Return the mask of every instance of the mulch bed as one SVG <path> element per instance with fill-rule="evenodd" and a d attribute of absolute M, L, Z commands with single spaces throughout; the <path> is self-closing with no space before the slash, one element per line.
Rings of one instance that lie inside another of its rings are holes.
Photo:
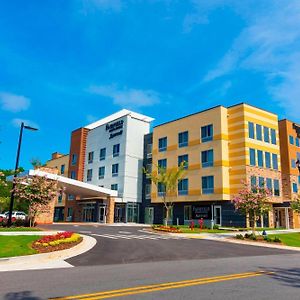
<path fill-rule="evenodd" d="M 46 253 L 63 250 L 72 248 L 73 247 L 77 245 L 82 242 L 83 238 L 81 236 L 80 238 L 77 242 L 67 243 L 63 243 L 59 245 L 53 246 L 48 246 L 36 245 L 34 242 L 31 247 L 36 250 L 40 253 Z"/>

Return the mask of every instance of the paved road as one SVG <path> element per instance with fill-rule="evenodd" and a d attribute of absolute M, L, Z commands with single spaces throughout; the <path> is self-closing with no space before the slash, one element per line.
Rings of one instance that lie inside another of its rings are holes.
<path fill-rule="evenodd" d="M 93 235 L 98 241 L 97 246 L 87 253 L 68 261 L 76 267 L 68 269 L 8 272 L 0 276 L 0 291 L 1 299 L 11 300 L 26 299 L 36 300 L 62 296 L 97 293 L 81 299 L 105 299 L 109 294 L 111 299 L 134 299 L 138 300 L 149 299 L 241 299 L 245 300 L 256 299 L 284 299 L 299 300 L 300 274 L 300 253 L 265 248 L 253 247 L 194 239 L 164 239 L 157 235 L 141 232 L 142 228 L 132 227 L 98 227 L 81 226 L 74 229 Z M 253 273 L 259 271 L 273 272 L 267 274 Z M 118 292 L 114 291 L 125 288 L 129 290 Z M 104 295 L 100 293 L 104 291 L 113 291 Z M 62 227 L 68 230 L 75 228 Z M 160 285 L 168 282 L 168 285 Z"/>
<path fill-rule="evenodd" d="M 148 233 L 143 227 L 115 227 L 101 226 L 97 227 L 91 226 L 69 226 L 62 225 L 54 227 L 58 229 L 73 230 L 90 235 L 97 239 L 97 244 L 92 250 L 87 253 L 71 259 L 67 261 L 74 266 L 103 265 L 144 262 L 165 261 L 190 260 L 216 258 L 269 255 L 281 253 L 284 254 L 290 252 L 268 248 L 264 248 L 204 240 L 194 239 L 186 239 L 169 236 L 165 234 L 158 234 Z"/>

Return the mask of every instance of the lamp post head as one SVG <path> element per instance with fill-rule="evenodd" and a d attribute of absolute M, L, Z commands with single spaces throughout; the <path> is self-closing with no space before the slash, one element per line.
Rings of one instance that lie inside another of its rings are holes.
<path fill-rule="evenodd" d="M 24 125 L 24 128 L 32 131 L 38 131 L 38 129 L 27 125 Z"/>

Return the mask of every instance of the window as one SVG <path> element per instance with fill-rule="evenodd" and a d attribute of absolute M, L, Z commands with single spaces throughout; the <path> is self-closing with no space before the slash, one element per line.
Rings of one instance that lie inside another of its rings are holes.
<path fill-rule="evenodd" d="M 165 138 L 160 138 L 159 141 L 159 152 L 163 152 L 167 150 L 167 137 L 163 137 Z"/>
<path fill-rule="evenodd" d="M 190 205 L 186 206 L 184 206 L 184 220 L 187 221 L 191 220 L 192 218 L 192 206 Z"/>
<path fill-rule="evenodd" d="M 76 172 L 75 171 L 71 171 L 70 177 L 72 178 L 70 179 L 76 179 Z"/>
<path fill-rule="evenodd" d="M 89 152 L 88 155 L 88 163 L 93 163 L 94 153 L 95 152 Z"/>
<path fill-rule="evenodd" d="M 158 161 L 158 167 L 161 168 L 166 169 L 167 167 L 167 159 L 161 159 L 159 160 Z"/>
<path fill-rule="evenodd" d="M 184 147 L 188 146 L 188 137 L 189 139 L 188 131 L 184 131 L 186 132 L 182 132 L 178 134 L 178 143 L 179 147 Z"/>
<path fill-rule="evenodd" d="M 269 191 L 272 192 L 272 179 L 271 178 L 267 178 L 266 181 L 266 186 Z"/>
<path fill-rule="evenodd" d="M 73 208 L 71 207 L 69 207 L 67 211 L 67 216 L 68 218 L 72 218 L 73 214 Z"/>
<path fill-rule="evenodd" d="M 111 184 L 111 190 L 113 190 L 118 191 L 118 184 Z"/>
<path fill-rule="evenodd" d="M 276 130 L 275 129 L 271 129 L 271 143 L 275 145 L 276 145 Z"/>
<path fill-rule="evenodd" d="M 293 183 L 292 186 L 293 193 L 298 193 L 298 188 L 297 183 Z"/>
<path fill-rule="evenodd" d="M 277 154 L 272 154 L 272 159 L 273 169 L 278 170 L 278 158 Z"/>
<path fill-rule="evenodd" d="M 183 179 L 179 181 L 178 184 L 178 195 L 188 195 L 188 179 Z"/>
<path fill-rule="evenodd" d="M 92 169 L 88 169 L 87 172 L 87 181 L 91 181 L 92 180 L 93 170 Z"/>
<path fill-rule="evenodd" d="M 66 173 L 65 172 L 65 165 L 63 165 L 65 164 L 61 165 L 60 172 L 62 174 Z"/>
<path fill-rule="evenodd" d="M 211 124 L 206 126 L 201 127 L 201 141 L 203 142 L 212 141 L 213 139 L 213 125 Z"/>
<path fill-rule="evenodd" d="M 106 156 L 106 148 L 102 148 L 101 150 L 100 148 L 100 156 L 99 157 L 100 161 L 105 160 Z"/>
<path fill-rule="evenodd" d="M 145 194 L 147 199 L 149 199 L 151 195 L 151 184 L 146 184 L 145 189 Z"/>
<path fill-rule="evenodd" d="M 164 196 L 166 191 L 165 187 L 166 186 L 161 183 L 158 183 L 157 190 L 158 188 L 158 196 Z"/>
<path fill-rule="evenodd" d="M 69 194 L 68 196 L 68 200 L 74 200 L 75 198 L 76 197 L 72 194 Z"/>
<path fill-rule="evenodd" d="M 214 157 L 212 148 L 211 150 L 203 151 L 202 150 L 201 157 L 202 166 L 203 168 L 208 167 L 212 167 L 213 165 Z"/>
<path fill-rule="evenodd" d="M 248 122 L 248 130 L 249 138 L 254 139 L 255 137 L 254 128 L 254 124 L 252 122 Z"/>
<path fill-rule="evenodd" d="M 120 148 L 120 144 L 117 144 L 113 146 L 113 157 L 115 157 L 119 156 Z"/>
<path fill-rule="evenodd" d="M 103 179 L 105 175 L 105 167 L 103 166 L 104 167 L 99 167 L 98 173 L 98 177 L 99 179 Z"/>
<path fill-rule="evenodd" d="M 77 155 L 76 154 L 72 154 L 71 161 L 71 165 L 75 165 L 77 162 Z"/>
<path fill-rule="evenodd" d="M 259 177 L 259 187 L 262 188 L 264 187 L 265 183 L 264 177 Z"/>
<path fill-rule="evenodd" d="M 151 177 L 152 169 L 152 164 L 147 164 L 146 166 L 146 170 L 147 174 L 146 172 L 146 177 L 149 178 Z"/>
<path fill-rule="evenodd" d="M 298 151 L 296 155 L 297 155 L 297 160 L 299 160 L 300 162 L 300 153 Z"/>
<path fill-rule="evenodd" d="M 274 195 L 276 196 L 280 196 L 279 181 L 280 180 L 274 179 L 273 183 L 274 189 Z"/>
<path fill-rule="evenodd" d="M 202 193 L 205 194 L 210 194 L 214 193 L 214 176 L 205 176 L 203 177 L 202 178 Z"/>
<path fill-rule="evenodd" d="M 58 197 L 58 203 L 61 204 L 62 202 L 62 197 L 61 193 Z"/>
<path fill-rule="evenodd" d="M 291 166 L 292 168 L 296 168 L 296 161 L 297 160 L 293 159 L 291 161 Z"/>
<path fill-rule="evenodd" d="M 298 147 L 300 147 L 300 139 L 298 138 L 296 138 L 295 141 L 295 145 Z"/>
<path fill-rule="evenodd" d="M 254 187 L 255 189 L 257 184 L 257 180 L 256 176 L 251 176 L 251 184 L 252 190 Z"/>
<path fill-rule="evenodd" d="M 298 176 L 298 183 L 300 186 L 300 176 Z"/>
<path fill-rule="evenodd" d="M 256 164 L 256 160 L 255 149 L 250 148 L 249 153 L 250 151 L 250 164 L 251 166 L 255 166 Z"/>
<path fill-rule="evenodd" d="M 152 149 L 153 145 L 152 144 L 148 144 L 146 149 L 147 153 L 147 158 L 151 158 L 152 156 Z"/>
<path fill-rule="evenodd" d="M 294 145 L 294 137 L 290 135 L 289 138 L 289 143 L 292 145 Z"/>
<path fill-rule="evenodd" d="M 270 132 L 269 134 L 269 128 L 268 127 L 264 127 L 264 142 L 265 142 L 269 143 L 270 141 L 270 137 L 269 136 Z"/>
<path fill-rule="evenodd" d="M 119 168 L 119 164 L 113 164 L 112 167 L 112 175 L 113 177 L 117 177 L 118 175 Z"/>
<path fill-rule="evenodd" d="M 261 150 L 257 150 L 258 165 L 259 167 L 263 167 L 264 166 L 263 159 L 263 152 Z"/>
<path fill-rule="evenodd" d="M 187 154 L 185 155 L 178 156 L 178 166 L 180 166 L 183 162 L 184 164 L 184 168 L 187 169 L 188 169 L 188 156 Z"/>
<path fill-rule="evenodd" d="M 257 140 L 263 141 L 262 140 L 262 126 L 258 124 L 256 124 L 256 136 Z"/>
<path fill-rule="evenodd" d="M 271 168 L 271 154 L 269 152 L 265 152 L 265 167 L 267 168 Z"/>

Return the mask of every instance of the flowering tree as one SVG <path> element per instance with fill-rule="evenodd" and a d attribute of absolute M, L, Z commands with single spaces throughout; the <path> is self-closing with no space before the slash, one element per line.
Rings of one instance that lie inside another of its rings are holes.
<path fill-rule="evenodd" d="M 169 219 L 169 214 L 171 209 L 173 205 L 172 196 L 177 192 L 178 182 L 184 178 L 185 172 L 185 162 L 182 162 L 179 167 L 171 169 L 167 169 L 163 167 L 157 166 L 157 170 L 154 172 L 148 172 L 144 168 L 144 173 L 148 176 L 158 189 L 162 199 L 166 213 L 166 217 L 164 221 L 164 225 L 166 226 Z"/>
<path fill-rule="evenodd" d="M 28 207 L 28 211 L 30 222 L 30 226 L 33 225 L 38 214 L 41 209 L 49 204 L 53 199 L 53 198 L 57 196 L 59 192 L 57 185 L 57 181 L 48 179 L 47 177 L 39 176 L 33 176 L 31 177 L 24 177 L 16 178 L 16 184 L 14 189 L 16 200 L 19 202 L 25 202 Z"/>
<path fill-rule="evenodd" d="M 271 207 L 269 203 L 270 201 L 271 192 L 267 188 L 258 186 L 252 187 L 247 184 L 244 184 L 244 188 L 239 191 L 238 195 L 233 198 L 232 202 L 237 210 L 248 218 L 250 218 L 252 225 L 252 229 L 253 233 L 255 232 L 256 222 L 260 216 L 265 214 L 270 211 Z"/>

